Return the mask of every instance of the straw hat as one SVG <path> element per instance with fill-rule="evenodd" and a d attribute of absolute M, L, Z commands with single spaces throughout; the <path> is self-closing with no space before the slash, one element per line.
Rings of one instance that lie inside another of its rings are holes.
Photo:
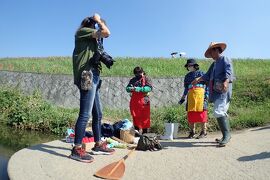
<path fill-rule="evenodd" d="M 226 49 L 227 45 L 225 43 L 221 42 L 211 42 L 209 46 L 204 55 L 205 55 L 206 58 L 211 58 L 211 53 L 210 55 L 211 49 L 218 47 L 220 47 L 222 50 L 222 52 Z"/>

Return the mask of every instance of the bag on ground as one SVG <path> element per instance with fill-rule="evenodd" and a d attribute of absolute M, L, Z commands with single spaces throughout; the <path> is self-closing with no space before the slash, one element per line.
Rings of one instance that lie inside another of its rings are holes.
<path fill-rule="evenodd" d="M 101 133 L 103 137 L 110 137 L 114 136 L 114 129 L 113 125 L 105 123 L 104 122 L 101 126 Z"/>
<path fill-rule="evenodd" d="M 120 139 L 127 143 L 131 144 L 134 143 L 135 131 L 132 129 L 128 130 L 120 130 Z"/>
<path fill-rule="evenodd" d="M 156 136 L 156 134 L 152 133 L 146 133 L 142 135 L 141 135 L 137 145 L 136 150 L 144 151 L 151 150 L 149 151 L 161 150 L 162 148 L 162 146 L 158 140 Z"/>

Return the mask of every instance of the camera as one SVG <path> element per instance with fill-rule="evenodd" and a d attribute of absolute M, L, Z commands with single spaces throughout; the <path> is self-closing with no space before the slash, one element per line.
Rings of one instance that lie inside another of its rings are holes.
<path fill-rule="evenodd" d="M 113 59 L 109 54 L 104 51 L 100 54 L 100 59 L 99 60 L 106 65 L 106 66 L 109 70 L 114 63 L 116 61 L 114 60 Z"/>
<path fill-rule="evenodd" d="M 110 69 L 112 65 L 113 65 L 115 61 L 109 54 L 104 51 L 100 52 L 101 51 L 96 51 L 93 56 L 90 60 L 91 64 L 96 65 L 100 64 L 101 61 L 108 69 Z"/>
<path fill-rule="evenodd" d="M 96 51 L 93 55 L 91 59 L 90 60 L 91 64 L 96 65 L 100 64 L 101 55 L 100 52 Z"/>

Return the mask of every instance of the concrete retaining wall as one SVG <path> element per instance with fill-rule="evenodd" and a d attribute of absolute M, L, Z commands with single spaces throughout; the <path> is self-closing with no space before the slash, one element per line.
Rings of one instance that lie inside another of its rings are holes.
<path fill-rule="evenodd" d="M 4 71 L 0 71 L 0 86 L 6 86 L 15 87 L 20 89 L 24 92 L 30 94 L 35 90 L 39 90 L 42 94 L 45 100 L 47 100 L 59 106 L 72 108 L 79 107 L 79 92 L 77 88 L 73 83 L 73 76 L 69 75 L 58 75 L 46 74 L 28 73 L 24 73 Z M 107 107 L 117 109 L 127 109 L 129 106 L 130 95 L 125 90 L 125 88 L 128 83 L 130 78 L 122 77 L 101 77 L 102 81 L 103 79 L 101 90 L 101 101 L 104 107 Z M 177 103 L 182 94 L 183 90 L 183 77 L 178 78 L 156 78 L 152 79 L 153 85 L 153 91 L 150 96 L 151 100 L 151 107 L 159 107 L 173 104 Z"/>

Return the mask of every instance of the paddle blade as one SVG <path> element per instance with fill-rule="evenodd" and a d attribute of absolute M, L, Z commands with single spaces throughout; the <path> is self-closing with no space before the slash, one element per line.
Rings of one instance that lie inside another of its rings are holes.
<path fill-rule="evenodd" d="M 125 170 L 125 165 L 123 160 L 119 161 L 118 161 L 110 164 L 101 169 L 94 174 L 97 178 L 98 177 L 105 179 L 121 179 L 123 177 Z"/>

